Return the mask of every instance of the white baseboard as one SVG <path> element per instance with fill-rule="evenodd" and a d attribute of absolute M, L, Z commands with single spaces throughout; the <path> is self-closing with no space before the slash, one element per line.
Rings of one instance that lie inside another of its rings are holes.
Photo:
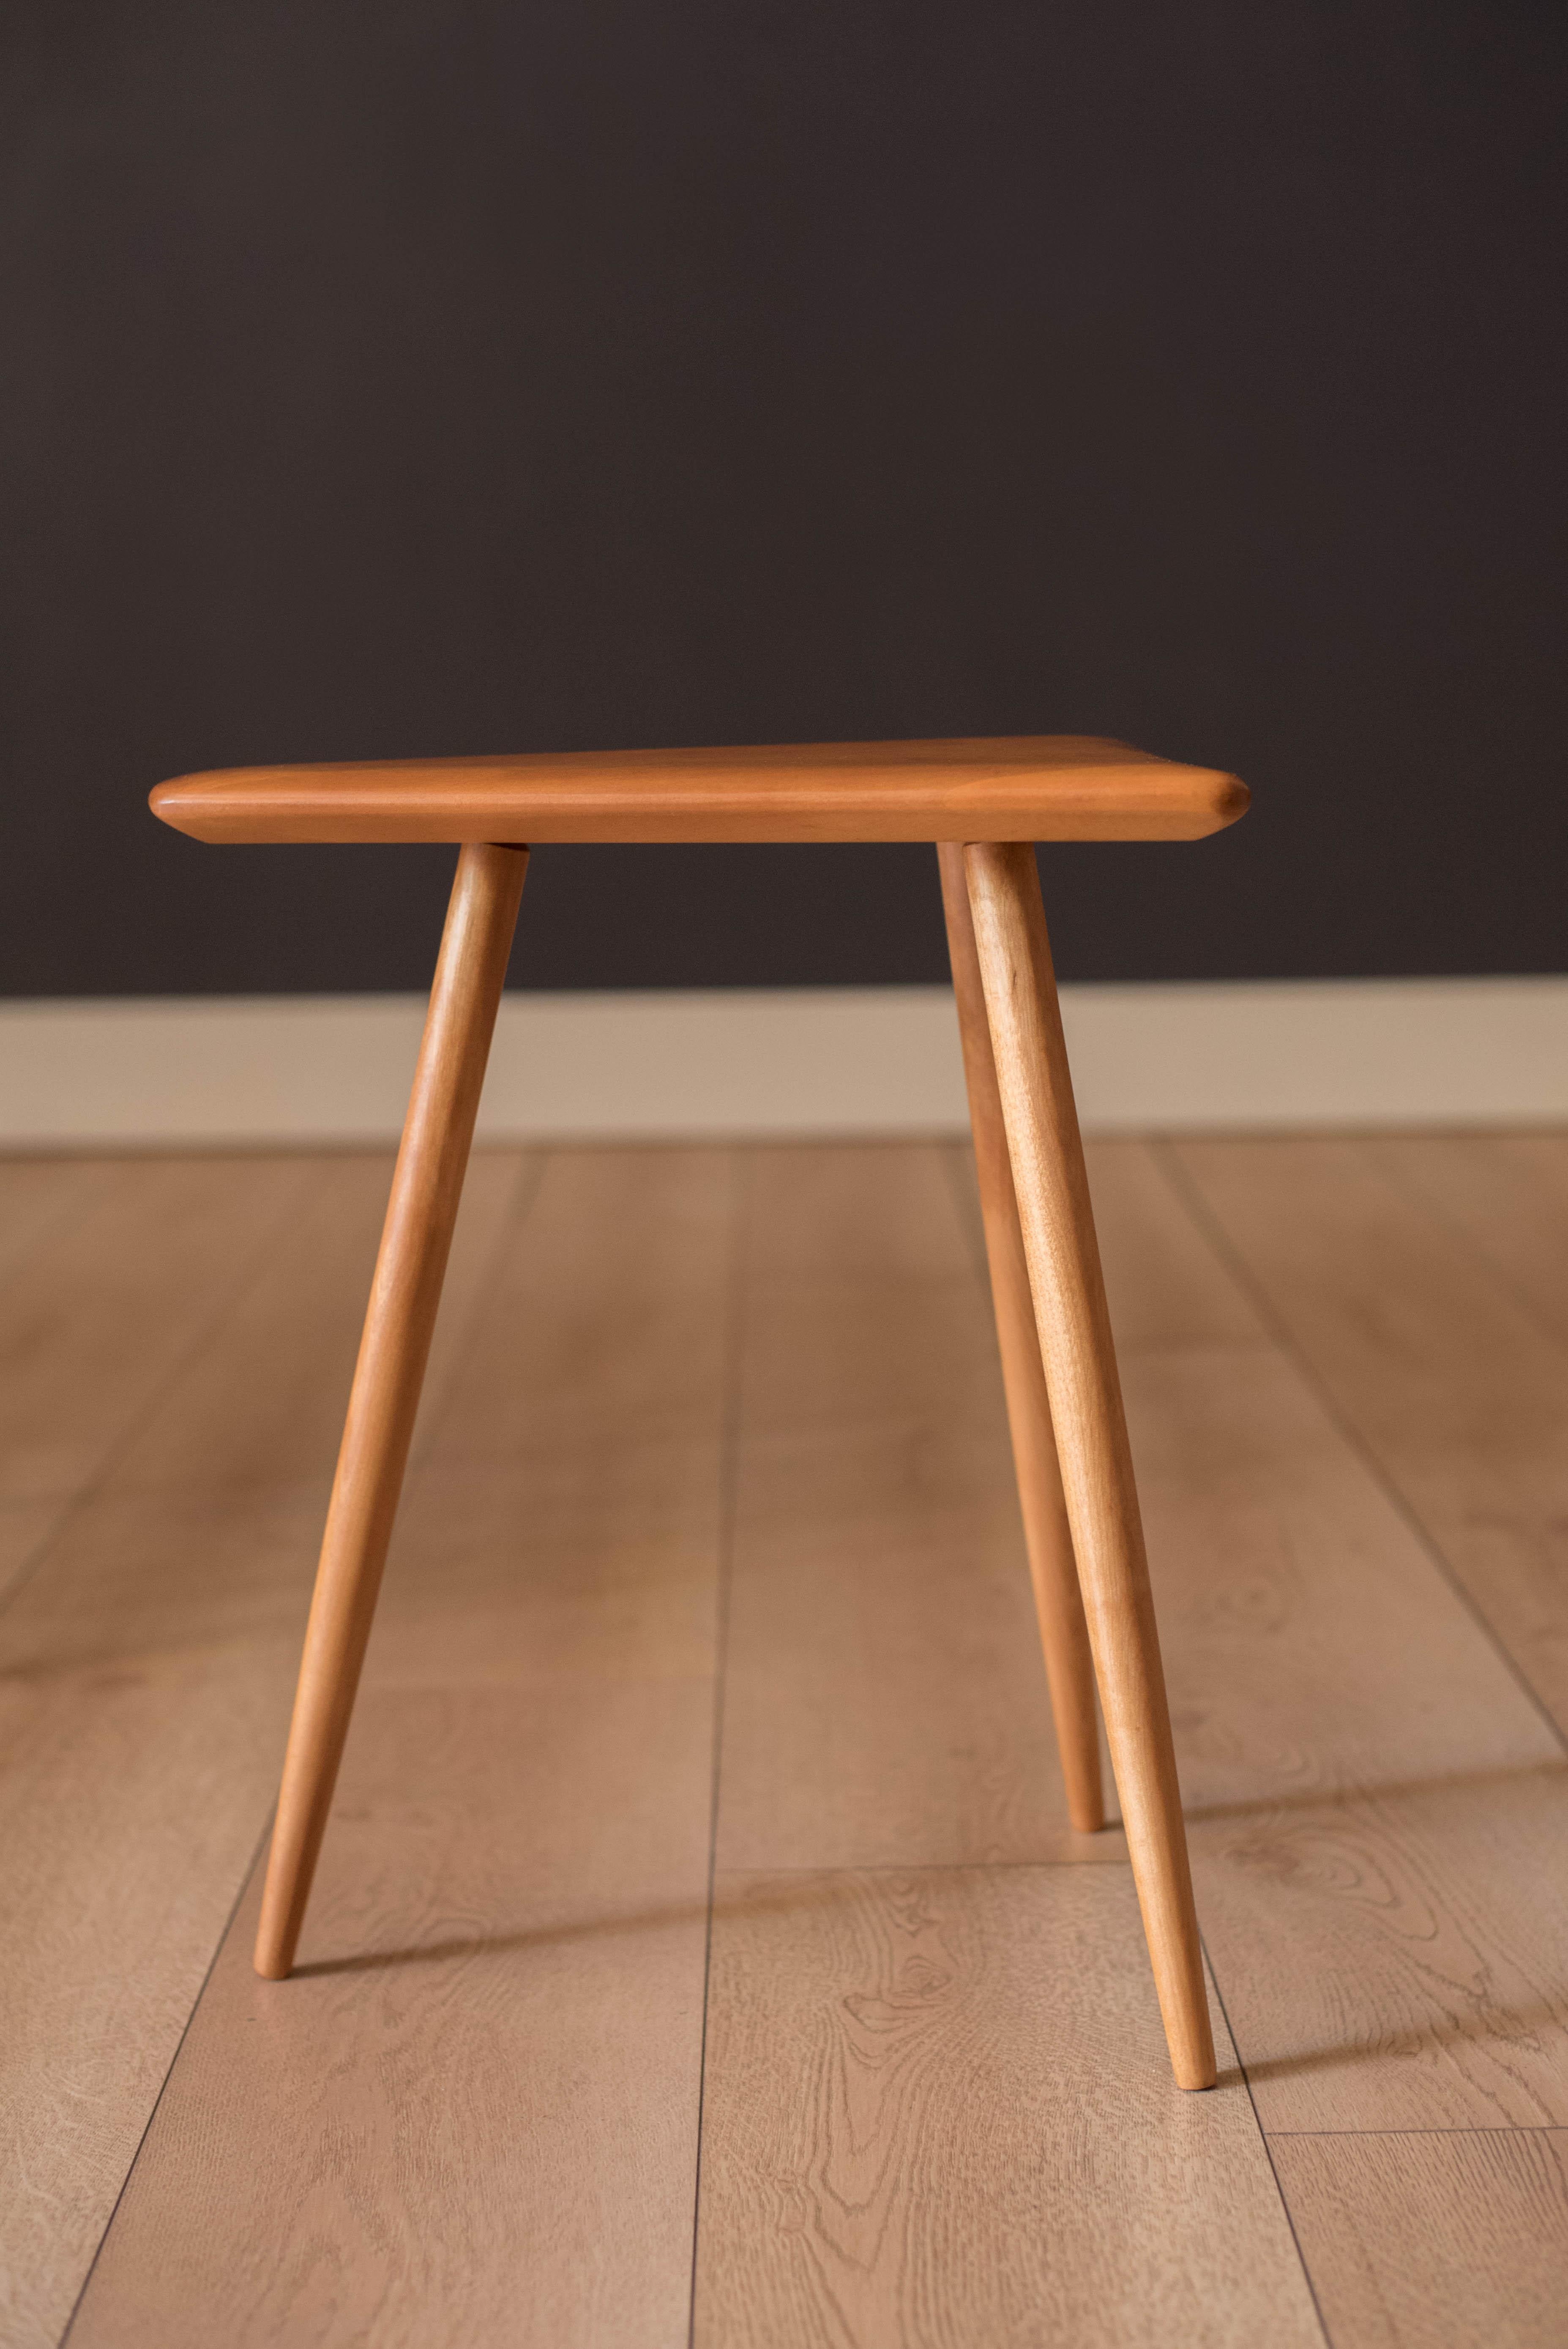
<path fill-rule="evenodd" d="M 1062 991 L 1082 1121 L 1096 1132 L 1568 1123 L 1568 978 L 1073 987 Z M 961 1131 L 966 1117 L 953 1001 L 944 988 L 509 995 L 502 1007 L 479 1124 L 483 1140 L 865 1134 Z M 0 1005 L 0 1148 L 385 1143 L 399 1130 L 423 1013 L 419 998 L 379 997 L 52 1000 Z"/>

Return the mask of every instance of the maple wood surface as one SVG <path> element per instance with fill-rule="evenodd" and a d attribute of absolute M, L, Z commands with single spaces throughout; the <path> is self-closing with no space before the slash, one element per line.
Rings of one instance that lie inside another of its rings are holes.
<path fill-rule="evenodd" d="M 1120 1806 L 1175 2076 L 1181 2088 L 1199 2091 L 1214 2084 L 1214 2064 L 1172 1737 L 1131 1454 L 1035 857 L 1026 843 L 968 843 L 964 860 L 1009 1154 L 1068 1512 Z"/>
<path fill-rule="evenodd" d="M 463 849 L 451 897 L 358 1357 L 324 1537 L 269 1858 L 255 1958 L 258 1972 L 278 1979 L 289 1972 L 321 1841 L 403 1483 L 527 862 L 527 851 L 480 844 Z"/>
<path fill-rule="evenodd" d="M 1228 773 L 1178 764 L 1097 738 L 1044 737 L 568 753 L 229 770 L 177 778 L 151 793 L 153 812 L 176 828 L 206 842 L 747 842 L 1012 839 L 1198 839 L 1236 821 L 1249 804 L 1246 788 Z"/>
<path fill-rule="evenodd" d="M 937 853 L 966 1085 L 977 1185 L 1023 1523 L 1070 1816 L 1078 1830 L 1093 1834 L 1106 1824 L 1093 1661 L 1060 1470 L 975 942 L 962 848 L 944 843 Z"/>

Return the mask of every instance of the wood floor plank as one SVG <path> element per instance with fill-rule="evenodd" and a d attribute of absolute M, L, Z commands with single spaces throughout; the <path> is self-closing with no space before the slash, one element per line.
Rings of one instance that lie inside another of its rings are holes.
<path fill-rule="evenodd" d="M 390 1153 L 333 1160 L 307 1172 L 307 1185 L 321 1176 L 319 1204 L 308 1206 L 302 1193 L 292 1212 L 335 1217 L 341 1257 L 325 1293 L 335 1304 L 331 1329 L 291 1297 L 278 1313 L 274 1273 L 263 1252 L 229 1315 L 223 1350 L 213 1358 L 201 1350 L 174 1378 L 119 1478 L 169 1490 L 262 1482 L 274 1486 L 302 1479 L 319 1485 L 330 1475 L 339 1417 L 352 1371 L 360 1310 L 355 1297 L 366 1292 L 392 1164 Z M 475 1279 L 514 1200 L 525 1164 L 516 1154 L 485 1154 L 474 1159 L 427 1383 L 432 1402 L 445 1391 L 447 1360 L 471 1304 Z M 84 1437 L 76 1475 L 29 1499 L 0 1503 L 0 1604 L 61 1523 L 103 1452 Z M 92 1350 L 80 1325 L 98 1309 L 75 1266 L 60 1282 L 74 1309 L 58 1317 L 33 1356 L 29 1372 L 52 1393 L 80 1376 Z M 122 1175 L 146 1163 L 107 1161 L 0 1170 L 98 1178 L 74 1190 L 49 1224 L 57 1272 L 69 1253 L 68 1224 L 107 1199 Z M 125 1397 L 116 1390 L 122 1370 L 114 1327 L 98 1352 L 108 1368 L 108 1390 L 95 1397 L 110 1444 Z M 77 1387 L 72 1408 L 91 1417 L 95 1398 Z M 204 1163 L 229 1166 L 245 1185 L 251 1179 L 242 1161 Z M 204 1299 L 209 1310 L 222 1309 L 222 1284 Z M 180 1300 L 181 1315 L 204 1302 L 200 1295 Z"/>
<path fill-rule="evenodd" d="M 565 1149 L 550 1153 L 531 1216 L 531 1232 L 549 1232 L 550 1242 L 510 1252 L 498 1266 L 486 1312 L 468 1335 L 439 1435 L 440 1456 L 452 1466 L 511 1461 L 521 1453 L 549 1454 L 560 1443 L 680 1437 L 695 1426 L 708 1430 L 724 1374 L 724 1321 L 715 1296 L 730 1279 L 727 1248 L 735 1214 L 735 1158 L 726 1149 Z"/>
<path fill-rule="evenodd" d="M 727 1380 L 741 1402 L 698 2241 L 698 2338 L 736 2343 L 1307 2342 L 1320 2337 L 1226 2033 L 1217 2095 L 1172 2092 L 1120 1837 L 1073 1838 L 1060 1798 L 983 1280 L 956 1153 L 941 1145 L 746 1153 L 748 1247 L 736 1258 L 736 1156 L 722 1151 L 585 1152 L 474 1165 L 431 1391 L 296 1980 L 254 1981 L 248 1904 L 226 1936 L 71 2333 L 80 2344 L 681 2340 L 690 2278 Z M 1090 1154 L 1211 1959 L 1326 2296 L 1335 2344 L 1538 2340 L 1559 2243 L 1567 2091 L 1568 1759 L 1403 1509 L 1395 1432 L 1440 1407 L 1432 1349 L 1470 1347 L 1519 1407 L 1487 1416 L 1481 1370 L 1451 1411 L 1466 1473 L 1432 1463 L 1429 1490 L 1495 1544 L 1473 1477 L 1518 1475 L 1539 1533 L 1558 1424 L 1525 1392 L 1558 1339 L 1520 1285 L 1553 1228 L 1542 1167 L 1518 1174 L 1516 1231 L 1488 1242 L 1483 1185 L 1397 1145 L 1328 1170 L 1315 1142 L 1247 1228 L 1336 1330 L 1356 1311 L 1338 1251 L 1365 1283 L 1361 1327 L 1323 1350 L 1402 1393 L 1367 1401 L 1295 1359 L 1226 1262 L 1246 1219 L 1207 1165 L 1197 1213 L 1161 1153 L 1118 1142 Z M 0 2188 L 0 2339 L 57 2341 L 268 1806 L 387 1164 L 316 1164 L 202 1350 L 133 1394 L 134 1280 L 115 1275 L 97 1336 L 55 1315 L 42 1334 L 57 1419 L 12 1385 L 13 1426 L 51 1461 L 0 1514 L 0 1533 L 91 1478 L 0 1626 L 0 1936 L 8 2010 L 0 2106 L 15 2186 Z M 229 1260 L 143 1166 L 77 1206 L 18 1252 L 18 1295 L 52 1257 L 79 1306 L 114 1227 Z"/>
<path fill-rule="evenodd" d="M 1265 2127 L 1293 2128 L 1526 2126 L 1568 2119 L 1568 1994 L 1558 1957 L 1568 1930 L 1568 1890 L 1552 1857 L 1568 1830 L 1568 1771 L 1560 1745 L 1392 1501 L 1293 1364 L 1267 1343 L 1215 1344 L 1208 1314 L 1193 1345 L 1128 1350 L 1123 1363 L 1205 1937 Z M 1099 1202 L 1107 1258 L 1123 1255 L 1127 1217 L 1143 1213 L 1128 1189 Z M 1211 1284 L 1231 1278 L 1211 1257 Z"/>
<path fill-rule="evenodd" d="M 744 1298 L 743 1426 L 738 1480 L 718 1837 L 724 1868 L 833 1868 L 1073 1857 L 1124 1862 L 1122 1835 L 1077 1836 L 1068 1819 L 1014 1487 L 989 1297 L 970 1249 L 944 1145 L 893 1149 L 834 1146 L 755 1154 Z"/>
<path fill-rule="evenodd" d="M 745 1303 L 745 1376 L 718 1821 L 719 1885 L 710 1992 L 697 2313 L 698 2340 L 847 2344 L 1314 2340 L 1320 2337 L 1254 2119 L 1236 2083 L 1205 2106 L 1202 2155 L 1169 2078 L 1131 1885 L 1124 1867 L 956 1868 L 950 1862 L 1125 1859 L 1120 1833 L 1077 1837 L 1067 1824 L 1016 1514 L 987 1296 L 947 1152 L 779 1152 L 755 1164 Z M 1256 1319 L 1219 1285 L 1204 1246 L 1145 1157 L 1111 1170 L 1153 1209 L 1140 1228 L 1166 1269 L 1163 1290 L 1145 1290 L 1135 1258 L 1123 1258 L 1124 1293 L 1157 1343 L 1189 1328 L 1259 1350 Z"/>
<path fill-rule="evenodd" d="M 22 1257 L 26 1275 L 0 1294 L 0 1316 L 11 1330 L 10 1362 L 0 1361 L 0 1491 L 28 1495 L 0 1503 L 0 1605 L 46 1549 L 78 1497 L 151 1401 L 158 1415 L 139 1432 L 132 1474 L 155 1482 L 160 1442 L 201 1476 L 230 1473 L 243 1417 L 232 1405 L 232 1386 L 211 1395 L 204 1348 L 191 1343 L 225 1309 L 264 1318 L 267 1280 L 264 1214 L 279 1185 L 288 1216 L 307 1215 L 325 1170 L 305 1159 L 266 1161 L 263 1185 L 245 1160 L 200 1161 L 202 1226 L 192 1235 L 178 1227 L 186 1195 L 179 1161 L 108 1161 L 11 1170 L 83 1178 Z M 257 1363 L 252 1404 L 257 1433 L 274 1434 L 278 1394 L 304 1395 L 298 1361 L 290 1381 L 267 1387 L 265 1363 Z M 222 1423 L 222 1441 L 212 1446 L 203 1435 L 202 1413 Z M 99 1290 L 106 1256 L 129 1257 Z M 235 1206 L 234 1226 L 222 1246 L 224 1197 Z M 232 1352 L 234 1378 L 243 1381 L 248 1368 L 237 1343 Z"/>
<path fill-rule="evenodd" d="M 255 1890 L 240 1913 L 181 2052 L 72 2331 L 73 2349 L 193 2349 L 209 2343 L 445 2344 L 455 2341 L 676 2344 L 686 2336 L 705 1937 L 708 1685 L 623 1680 L 595 1701 L 583 1684 L 365 1693 L 299 1978 L 263 1984 L 252 1971 Z"/>
<path fill-rule="evenodd" d="M 30 1570 L 70 1503 L 60 1496 L 48 1496 L 0 1506 L 0 1608 L 4 1607 L 10 1592 Z"/>
<path fill-rule="evenodd" d="M 1107 1290 L 1119 1358 L 1171 1347 L 1191 1350 L 1207 1345 L 1268 1345 L 1269 1336 L 1252 1301 L 1233 1280 L 1217 1277 L 1213 1249 L 1177 1195 L 1147 1143 L 1136 1140 L 1101 1140 L 1088 1143 L 1086 1156 L 1101 1246 Z"/>
<path fill-rule="evenodd" d="M 7 1282 L 0 1333 L 0 1498 L 12 1501 L 68 1496 L 78 1491 L 158 1392 L 237 1285 L 248 1278 L 254 1253 L 302 1202 L 320 1174 L 307 1161 L 281 1159 L 132 1162 L 79 1221 L 67 1221 L 26 1254 Z"/>
<path fill-rule="evenodd" d="M 1120 1334 L 1204 1918 L 1264 2111 L 1277 2127 L 1531 2125 L 1568 2116 L 1568 2040 L 1556 1957 L 1568 1920 L 1552 1854 L 1568 1822 L 1562 1753 L 1387 1495 L 1284 1359 L 1141 1144 L 1096 1152 L 1097 1202 Z M 794 1348 L 799 1368 L 772 1369 L 761 1392 L 782 1426 L 748 1424 L 742 1457 L 719 1831 L 722 1865 L 776 1868 L 1048 1856 L 1052 1822 L 1029 1806 L 1053 1780 L 1022 1576 L 1008 1585 L 1011 1521 L 999 1402 L 975 1374 L 978 1334 L 945 1276 L 947 1241 L 911 1248 L 902 1329 L 923 1322 L 928 1360 L 889 1374 L 907 1417 L 878 1424 L 875 1384 L 857 1423 L 854 1377 L 812 1391 L 810 1364 L 836 1360 L 831 1328 L 818 1345 L 799 1285 L 776 1319 L 764 1281 L 748 1288 L 748 1349 Z M 820 1316 L 860 1310 L 854 1284 L 820 1283 Z M 946 1362 L 965 1392 L 944 1415 L 935 1366 Z M 888 1211 L 896 1236 L 913 1215 L 906 1198 Z M 929 1223 L 934 1196 L 911 1169 Z"/>
<path fill-rule="evenodd" d="M 375 1636 L 376 1685 L 428 1685 L 433 1675 L 480 1685 L 528 1677 L 537 1651 L 555 1678 L 579 1670 L 594 1682 L 629 1668 L 641 1679 L 712 1671 L 713 1557 L 717 1535 L 712 1428 L 685 1437 L 605 1446 L 564 1444 L 552 1454 L 490 1465 L 481 1477 L 438 1452 L 408 1490 Z M 519 1557 L 527 1559 L 528 1605 L 520 1604 Z"/>
<path fill-rule="evenodd" d="M 77 2294 L 241 1884 L 272 1801 L 330 1465 L 386 1185 L 351 1160 L 322 1162 L 207 1349 L 169 1384 L 161 1405 L 97 1494 L 68 1514 L 39 1567 L 0 1620 L 0 1944 L 8 2028 L 0 2045 L 2 2336 L 10 2344 L 54 2343 Z M 480 1182 L 454 1249 L 454 1301 L 477 1294 L 518 1169 L 505 1189 Z M 244 1162 L 208 1162 L 205 1174 L 232 1175 L 241 1237 L 253 1214 L 253 1169 Z M 275 1483 L 260 1482 L 257 1424 L 275 1442 Z"/>
<path fill-rule="evenodd" d="M 66 1524 L 42 1569 L 0 1622 L 0 1671 L 38 1672 L 151 1652 L 232 1642 L 256 1633 L 300 1634 L 385 1197 L 387 1166 L 346 1157 L 321 1162 L 317 1184 L 258 1266 L 208 1347 L 182 1368 L 100 1492 Z M 500 1169 L 459 1219 L 447 1307 L 427 1382 L 434 1409 L 461 1358 L 450 1350 L 465 1316 L 487 1291 L 494 1252 L 524 1175 L 521 1162 Z M 277 1523 L 290 1529 L 281 1550 L 247 1537 Z"/>
<path fill-rule="evenodd" d="M 499 1263 L 404 1512 L 294 1980 L 261 1984 L 251 1972 L 249 1909 L 230 1933 L 121 2201 L 71 2336 L 73 2343 L 447 2342 L 678 2343 L 687 2323 L 699 2088 L 733 1185 L 727 1153 L 567 1154 L 551 1162 L 516 1244 Z"/>
<path fill-rule="evenodd" d="M 206 1165 L 193 1192 L 179 1161 L 0 1162 L 0 1609 L 34 1568 L 81 1491 L 103 1467 L 246 1270 L 253 1248 L 312 1178 L 304 1162 L 271 1162 L 259 1176 L 249 1168 L 232 1188 L 233 1222 L 227 1226 L 225 1178 Z"/>
<path fill-rule="evenodd" d="M 1408 1181 L 1382 1143 L 1316 1142 L 1181 1145 L 1181 1161 L 1314 1371 L 1422 1525 L 1566 1737 L 1568 1731 L 1568 1350 Z M 1543 1289 L 1555 1261 L 1539 1234 Z M 1515 1234 L 1521 1278 L 1526 1238 Z"/>
<path fill-rule="evenodd" d="M 1129 1876 L 1121 1870 L 1026 1868 L 720 1878 L 716 1893 L 695 2338 L 715 2349 L 789 2343 L 825 2349 L 884 2349 L 910 2342 L 963 2349 L 1070 2341 L 1076 2349 L 1319 2344 L 1321 2332 L 1220 2013 L 1213 2013 L 1222 2085 L 1209 2095 L 1181 2096 L 1171 2088 Z"/>
<path fill-rule="evenodd" d="M 1530 1312 L 1563 1343 L 1568 1345 L 1568 1133 L 1541 1133 L 1456 1136 L 1417 1135 L 1377 1137 L 1370 1147 L 1379 1167 L 1418 1189 L 1465 1236 Z"/>
<path fill-rule="evenodd" d="M 1276 2137 L 1271 2147 L 1336 2349 L 1562 2349 L 1568 2323 L 1568 2130 Z"/>
<path fill-rule="evenodd" d="M 1119 1826 L 1089 1837 L 1069 1826 L 1003 1431 L 992 1437 L 914 1424 L 746 1441 L 738 1507 L 717 1847 L 727 1868 L 901 1866 L 1054 1858 L 1125 1864 L 1125 1842 Z"/>
<path fill-rule="evenodd" d="M 225 1321 L 222 1350 L 191 1364 L 118 1475 L 119 1490 L 154 1488 L 181 1494 L 304 1485 L 323 1493 L 330 1485 L 391 1177 L 390 1153 L 325 1159 L 310 1212 L 312 1258 L 335 1268 L 331 1283 L 313 1285 L 299 1264 L 263 1266 Z M 474 1158 L 466 1186 L 426 1381 L 428 1407 L 416 1439 L 428 1444 L 429 1413 L 440 1410 L 466 1351 L 466 1334 L 477 1306 L 488 1302 L 488 1285 L 504 1226 L 538 1164 L 535 1155 L 489 1154 Z"/>
<path fill-rule="evenodd" d="M 127 1161 L 109 1159 L 0 1159 L 0 1284 L 46 1237 L 55 1236 L 114 1189 Z"/>
<path fill-rule="evenodd" d="M 0 2054 L 0 2338 L 20 2349 L 57 2343 L 121 2186 L 249 1861 L 268 1800 L 265 1757 L 274 1749 L 287 1653 L 280 1641 L 269 1661 L 238 1645 L 8 1678 L 0 1697 L 0 1863 L 7 1890 L 0 1909 L 0 1962 L 5 1966 L 5 2031 Z M 256 1758 L 248 1772 L 232 1760 L 248 1751 Z"/>
<path fill-rule="evenodd" d="M 943 1145 L 862 1146 L 842 1144 L 756 1153 L 751 1162 L 751 1206 L 747 1262 L 742 1406 L 747 1428 L 773 1435 L 855 1425 L 994 1424 L 1000 1385 L 988 1301 L 976 1311 L 975 1260 Z"/>
<path fill-rule="evenodd" d="M 531 1210 L 550 1159 L 543 1150 L 491 1148 L 473 1153 L 469 1164 L 410 1449 L 410 1475 L 419 1472 L 458 1398 L 459 1375 L 466 1367 L 477 1330 L 483 1327 L 490 1308 L 496 1278 L 511 1257 L 511 1244 Z"/>

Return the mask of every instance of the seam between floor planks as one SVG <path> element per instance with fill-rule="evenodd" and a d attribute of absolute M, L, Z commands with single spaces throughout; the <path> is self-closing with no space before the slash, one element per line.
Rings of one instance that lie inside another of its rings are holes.
<path fill-rule="evenodd" d="M 158 2113 L 224 1943 L 258 1866 L 262 1863 L 273 1822 L 269 1814 L 212 1951 L 133 2153 L 59 2339 L 59 2349 L 68 2349 L 69 2339 L 136 2165 L 157 2118 Z"/>
<path fill-rule="evenodd" d="M 727 1285 L 717 1603 L 707 1867 L 692 2209 L 691 2254 L 686 2321 L 687 2349 L 695 2339 L 698 2250 L 702 2205 L 704 2112 L 707 2085 L 715 1899 L 721 1795 L 726 1680 L 738 1516 L 740 1452 L 743 1434 L 741 1369 L 746 1332 L 746 1262 L 751 1204 L 750 1159 L 738 1147 L 731 1154 L 732 1206 Z"/>
<path fill-rule="evenodd" d="M 1461 2127 L 1379 2127 L 1354 2130 L 1271 2128 L 1264 2134 L 1271 2138 L 1291 2137 L 1475 2137 L 1545 2135 L 1557 2136 L 1564 2134 L 1564 2125 L 1553 2123 L 1511 2123 L 1505 2130 L 1480 2126 Z"/>
<path fill-rule="evenodd" d="M 1264 2127 L 1239 2043 L 1225 2003 L 1222 1988 L 1206 1941 L 1202 1943 L 1204 1961 L 1246 2091 L 1253 2124 L 1264 2147 L 1274 2189 L 1286 2221 L 1297 2260 L 1326 2349 L 1335 2349 L 1316 2285 L 1300 2236 L 1296 2221 L 1275 2162 L 1268 2132 Z"/>

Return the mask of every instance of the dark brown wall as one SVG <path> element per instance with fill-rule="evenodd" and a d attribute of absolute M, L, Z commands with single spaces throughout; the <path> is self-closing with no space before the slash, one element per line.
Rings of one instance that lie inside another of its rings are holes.
<path fill-rule="evenodd" d="M 21 993 L 407 988 L 427 975 L 448 859 L 421 852 L 202 851 L 157 829 L 142 801 L 160 775 L 220 762 L 553 747 L 1052 730 L 1104 731 L 1246 775 L 1258 804 L 1241 832 L 1199 849 L 1055 851 L 1046 863 L 1062 966 L 1079 978 L 1563 968 L 1568 831 L 1563 786 L 1563 125 L 1568 19 L 1556 4 L 848 0 L 27 0 L 3 12 L 7 677 L 0 987 Z M 943 970 L 934 874 L 925 851 L 549 851 L 531 880 L 515 976 L 545 986 L 921 980 Z"/>

